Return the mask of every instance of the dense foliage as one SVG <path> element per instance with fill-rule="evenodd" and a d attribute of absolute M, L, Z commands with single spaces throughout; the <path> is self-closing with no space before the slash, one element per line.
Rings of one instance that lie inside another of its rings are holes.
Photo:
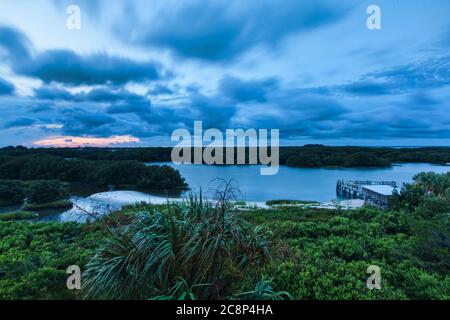
<path fill-rule="evenodd" d="M 41 205 L 50 203 L 67 198 L 68 194 L 66 189 L 66 185 L 56 180 L 35 180 L 27 182 L 16 180 L 0 180 L 0 204 L 4 206 L 16 204 L 22 204 L 26 198 L 28 204 Z"/>
<path fill-rule="evenodd" d="M 77 298 L 76 292 L 68 290 L 66 286 L 66 268 L 71 265 L 78 265 L 82 266 L 86 264 L 96 244 L 97 232 L 89 225 L 83 225 L 72 223 L 34 223 L 13 221 L 15 222 L 0 222 L 0 300 L 5 299 L 72 299 Z"/>
<path fill-rule="evenodd" d="M 368 208 L 344 212 L 323 211 L 285 207 L 269 212 L 253 212 L 245 215 L 249 220 L 272 229 L 276 238 L 271 251 L 273 254 L 271 262 L 265 266 L 263 272 L 277 284 L 276 288 L 286 290 L 297 299 L 449 299 L 450 280 L 449 269 L 442 264 L 448 257 L 448 242 L 446 250 L 432 246 L 443 255 L 440 259 L 434 260 L 421 254 L 423 246 L 430 241 L 430 234 L 424 234 L 416 225 L 417 221 L 406 212 L 383 212 Z M 365 272 L 370 265 L 378 265 L 381 269 L 381 290 L 367 290 L 366 283 L 369 274 Z"/>
<path fill-rule="evenodd" d="M 83 224 L 0 222 L 0 299 L 15 299 L 80 298 L 85 296 L 99 298 L 224 298 L 274 298 L 279 296 L 275 291 L 287 291 L 296 299 L 450 299 L 450 273 L 449 175 L 423 174 L 416 176 L 414 185 L 408 185 L 395 197 L 390 210 L 384 211 L 369 207 L 347 211 L 304 208 L 289 205 L 267 210 L 223 211 L 196 201 L 184 204 L 153 207 L 143 206 L 128 208 L 98 222 Z M 65 269 L 72 264 L 80 265 L 85 273 L 84 288 L 80 293 L 65 289 L 66 278 Z M 381 290 L 370 290 L 366 287 L 367 267 L 374 264 L 381 268 Z M 273 287 L 259 279 L 270 279 Z M 217 288 L 217 292 L 211 291 L 212 283 Z M 271 230 L 273 237 L 263 230 Z"/>
<path fill-rule="evenodd" d="M 332 147 L 320 145 L 307 145 L 302 147 L 280 147 L 280 164 L 295 167 L 312 167 L 335 166 L 354 167 L 387 166 L 393 163 L 422 162 L 441 164 L 450 163 L 450 148 L 446 147 L 402 148 L 392 148 L 382 147 L 378 148 L 364 147 Z M 18 156 L 42 154 L 52 155 L 70 159 L 75 158 L 89 160 L 104 160 L 113 161 L 134 160 L 142 162 L 171 162 L 171 148 L 121 148 L 115 149 L 93 148 L 86 148 L 72 149 L 68 148 L 36 149 L 28 149 L 24 147 L 7 147 L 0 149 L 0 158 L 3 156 Z M 248 158 L 248 149 L 246 155 Z"/>
<path fill-rule="evenodd" d="M 28 186 L 26 194 L 27 196 L 27 202 L 35 204 L 41 204 L 48 203 L 63 199 L 67 197 L 67 192 L 64 186 L 59 181 L 51 180 L 37 180 L 31 182 Z"/>
<path fill-rule="evenodd" d="M 160 191 L 169 190 L 177 190 L 181 191 L 185 190 L 187 186 L 178 171 L 168 166 L 146 166 L 142 162 L 134 161 L 97 161 L 74 159 L 66 159 L 59 157 L 46 154 L 30 154 L 32 155 L 14 156 L 4 156 L 0 162 L 0 179 L 35 180 L 57 180 L 69 182 L 83 182 L 100 186 L 129 186 L 149 190 L 156 190 Z"/>
<path fill-rule="evenodd" d="M 0 206 L 7 206 L 15 204 L 18 204 L 22 203 L 25 197 L 25 184 L 20 181 L 12 181 L 0 180 Z"/>

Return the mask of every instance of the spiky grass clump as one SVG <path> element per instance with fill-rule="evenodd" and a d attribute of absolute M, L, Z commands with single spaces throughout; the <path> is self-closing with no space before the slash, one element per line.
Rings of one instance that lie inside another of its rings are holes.
<path fill-rule="evenodd" d="M 108 230 L 110 235 L 88 264 L 84 277 L 86 298 L 125 299 L 220 299 L 230 294 L 230 278 L 241 273 L 247 266 L 263 259 L 268 255 L 269 233 L 258 227 L 253 227 L 240 218 L 238 213 L 226 200 L 213 203 L 196 196 L 191 195 L 186 202 L 178 204 L 168 204 L 166 210 L 155 207 L 150 207 L 136 213 L 135 217 L 128 225 Z"/>

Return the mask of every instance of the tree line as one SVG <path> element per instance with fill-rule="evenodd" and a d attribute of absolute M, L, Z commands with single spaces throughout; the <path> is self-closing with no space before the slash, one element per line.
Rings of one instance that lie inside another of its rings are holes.
<path fill-rule="evenodd" d="M 302 147 L 280 147 L 280 164 L 292 167 L 327 167 L 331 166 L 350 167 L 384 167 L 396 163 L 403 163 L 422 162 L 438 164 L 450 163 L 450 147 L 400 148 L 376 147 L 333 147 L 321 145 L 306 145 Z M 43 154 L 51 155 L 69 159 L 76 159 L 96 161 L 119 161 L 132 160 L 142 162 L 170 162 L 172 149 L 167 147 L 147 148 L 37 148 L 30 149 L 20 146 L 12 147 L 0 148 L 0 156 L 21 156 Z M 250 151 L 246 147 L 246 164 Z"/>

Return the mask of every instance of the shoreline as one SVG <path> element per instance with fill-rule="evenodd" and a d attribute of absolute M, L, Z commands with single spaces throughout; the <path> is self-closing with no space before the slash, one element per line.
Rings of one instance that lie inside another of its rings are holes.
<path fill-rule="evenodd" d="M 174 198 L 159 197 L 135 191 L 125 190 L 120 191 L 110 191 L 98 193 L 85 198 L 81 197 L 72 197 L 71 200 L 74 204 L 73 208 L 58 215 L 57 221 L 64 222 L 86 222 L 100 217 L 106 214 L 110 214 L 121 209 L 126 206 L 144 203 L 151 205 L 162 205 L 168 203 L 180 202 L 185 201 L 186 197 Z M 260 210 L 265 210 L 287 206 L 316 209 L 340 210 L 350 210 L 360 208 L 365 204 L 365 200 L 341 200 L 321 202 L 273 205 L 269 205 L 265 202 L 259 201 L 247 201 L 243 202 L 239 201 L 235 202 L 236 208 L 243 211 Z M 205 200 L 211 201 L 211 199 L 205 198 Z"/>

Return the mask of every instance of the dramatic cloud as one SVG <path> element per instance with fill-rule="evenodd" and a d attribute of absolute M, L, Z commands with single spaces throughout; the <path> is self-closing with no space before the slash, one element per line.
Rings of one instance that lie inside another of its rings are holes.
<path fill-rule="evenodd" d="M 0 49 L 3 49 L 5 57 L 11 62 L 11 68 L 18 74 L 32 77 L 40 79 L 46 83 L 55 82 L 63 83 L 69 85 L 124 84 L 131 81 L 141 82 L 142 81 L 159 79 L 162 75 L 159 64 L 152 62 L 140 62 L 128 58 L 113 56 L 103 53 L 82 56 L 70 50 L 48 50 L 34 54 L 29 50 L 30 42 L 26 36 L 17 30 L 7 27 L 0 27 Z"/>
<path fill-rule="evenodd" d="M 444 146 L 450 141 L 450 57 L 444 35 L 448 30 L 450 3 L 443 1 L 433 7 L 415 0 L 413 6 L 408 3 L 382 4 L 383 30 L 366 29 L 366 3 L 354 0 L 344 2 L 304 0 L 248 0 L 183 1 L 173 0 L 125 0 L 116 2 L 79 0 L 71 1 L 36 0 L 21 6 L 1 6 L 0 21 L 8 21 L 9 26 L 0 26 L 0 144 L 17 144 L 51 146 L 169 145 L 172 131 L 181 128 L 192 130 L 194 121 L 202 121 L 204 129 L 252 128 L 279 129 L 282 140 L 291 144 L 318 143 L 383 144 L 407 145 L 430 139 Z M 82 30 L 66 30 L 66 6 L 73 4 L 81 6 Z M 14 19 L 16 12 L 24 13 L 23 19 Z M 49 18 L 32 20 L 33 14 Z"/>
<path fill-rule="evenodd" d="M 126 20 L 118 22 L 117 29 L 123 40 L 144 46 L 165 48 L 182 57 L 216 61 L 233 59 L 250 49 L 258 45 L 275 46 L 288 35 L 298 32 L 307 31 L 339 20 L 348 12 L 347 7 L 342 4 L 336 5 L 330 1 L 298 0 L 286 0 L 281 4 L 276 1 L 266 0 L 245 1 L 235 0 L 227 0 L 209 1 L 195 0 L 186 2 L 174 2 L 166 6 L 159 6 L 151 19 L 141 17 L 140 12 L 148 12 L 145 7 L 140 10 L 128 8 L 127 14 L 133 14 L 133 25 Z"/>
<path fill-rule="evenodd" d="M 104 84 L 108 83 L 115 84 L 122 84 L 133 81 L 157 80 L 160 76 L 157 65 L 151 62 L 145 62 L 143 63 L 124 58 L 114 57 L 104 54 L 99 54 L 87 56 L 81 56 L 72 51 L 64 50 L 49 50 L 38 55 L 28 63 L 15 66 L 15 71 L 21 74 L 38 78 L 46 82 L 58 82 L 73 85 L 84 85 Z"/>
<path fill-rule="evenodd" d="M 12 64 L 16 65 L 30 58 L 30 52 L 32 45 L 30 41 L 27 36 L 18 30 L 13 28 L 0 25 L 0 49 L 4 49 L 0 51 L 0 56 Z"/>

